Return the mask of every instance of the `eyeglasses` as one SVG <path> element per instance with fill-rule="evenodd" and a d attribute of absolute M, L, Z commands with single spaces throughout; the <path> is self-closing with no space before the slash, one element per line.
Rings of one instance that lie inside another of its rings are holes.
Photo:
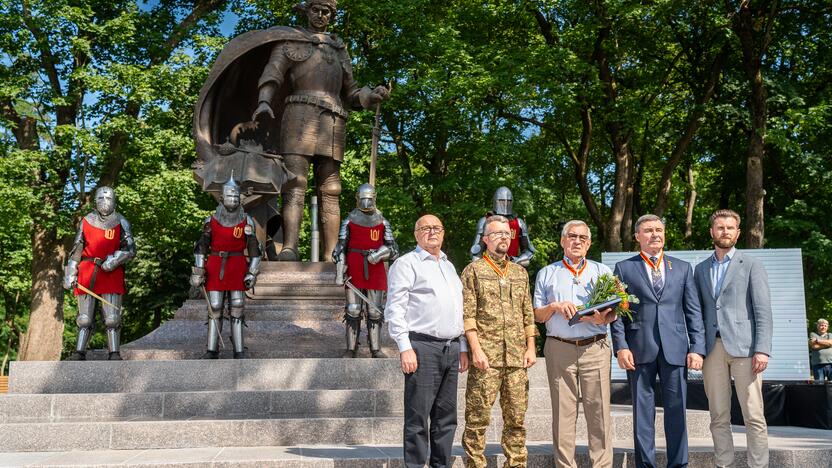
<path fill-rule="evenodd" d="M 581 242 L 585 242 L 589 241 L 590 237 L 587 235 L 581 235 L 574 233 L 568 233 L 567 235 L 567 239 L 571 241 L 580 240 Z"/>
<path fill-rule="evenodd" d="M 430 232 L 438 233 L 442 233 L 444 230 L 443 226 L 423 226 L 416 229 L 417 232 L 426 233 L 432 233 Z"/>
<path fill-rule="evenodd" d="M 499 237 L 509 238 L 512 234 L 508 231 L 496 231 L 489 233 L 485 234 L 485 236 L 487 236 L 493 239 L 494 238 L 501 238 Z"/>

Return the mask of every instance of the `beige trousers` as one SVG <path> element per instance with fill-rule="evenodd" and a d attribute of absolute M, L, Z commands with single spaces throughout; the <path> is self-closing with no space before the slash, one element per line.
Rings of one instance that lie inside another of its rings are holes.
<path fill-rule="evenodd" d="M 599 341 L 586 346 L 576 346 L 547 337 L 544 350 L 552 407 L 552 427 L 555 458 L 555 466 L 559 468 L 578 468 L 575 459 L 576 431 L 579 387 L 587 426 L 590 459 L 594 468 L 605 468 L 612 467 L 613 457 L 613 446 L 610 407 L 611 385 L 611 350 L 607 340 Z"/>
<path fill-rule="evenodd" d="M 727 354 L 720 338 L 717 338 L 715 345 L 704 361 L 703 370 L 704 387 L 709 403 L 711 421 L 710 428 L 713 440 L 716 464 L 720 467 L 734 467 L 734 450 L 731 426 L 731 377 L 733 379 L 745 423 L 747 438 L 747 461 L 749 468 L 769 467 L 769 454 L 767 432 L 762 395 L 762 374 L 754 374 L 752 370 L 752 358 L 734 357 Z"/>

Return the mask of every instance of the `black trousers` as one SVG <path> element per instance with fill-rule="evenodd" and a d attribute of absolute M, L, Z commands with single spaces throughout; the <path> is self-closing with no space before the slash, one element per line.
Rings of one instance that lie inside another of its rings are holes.
<path fill-rule="evenodd" d="M 417 356 L 418 367 L 414 373 L 405 375 L 404 405 L 404 461 L 408 468 L 422 468 L 429 461 L 430 467 L 450 467 L 452 462 L 451 452 L 457 423 L 457 392 L 459 357 L 459 342 L 436 342 L 411 339 L 411 344 Z"/>

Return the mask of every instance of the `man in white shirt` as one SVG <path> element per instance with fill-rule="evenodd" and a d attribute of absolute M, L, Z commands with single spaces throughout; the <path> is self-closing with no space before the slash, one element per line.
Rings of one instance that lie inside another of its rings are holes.
<path fill-rule="evenodd" d="M 577 312 L 577 307 L 587 302 L 598 277 L 603 274 L 613 274 L 608 266 L 585 258 L 591 243 L 591 233 L 585 221 L 571 220 L 564 225 L 561 236 L 564 258 L 541 269 L 536 276 L 534 303 L 535 320 L 546 324 L 547 337 L 544 348 L 552 407 L 552 426 L 556 467 L 576 468 L 575 451 L 579 387 L 582 398 L 587 427 L 590 459 L 593 467 L 611 467 L 613 463 L 610 398 L 611 347 L 607 339 L 607 324 L 617 319 L 612 309 L 597 312 L 592 316 L 582 318 L 580 323 L 570 326 L 568 322 Z"/>
<path fill-rule="evenodd" d="M 402 371 L 405 375 L 404 406 L 404 460 L 407 467 L 423 467 L 427 462 L 432 467 L 450 467 L 452 462 L 451 450 L 457 423 L 457 390 L 458 374 L 468 369 L 468 357 L 463 324 L 462 285 L 454 267 L 441 249 L 445 231 L 440 220 L 431 214 L 418 219 L 415 226 L 416 249 L 400 257 L 391 265 L 388 275 L 388 293 L 385 314 L 390 334 L 399 348 Z"/>

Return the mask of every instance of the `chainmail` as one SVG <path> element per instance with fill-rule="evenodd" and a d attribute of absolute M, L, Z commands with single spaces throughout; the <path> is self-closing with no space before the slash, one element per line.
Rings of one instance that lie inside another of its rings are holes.
<path fill-rule="evenodd" d="M 380 211 L 376 210 L 371 214 L 365 213 L 356 207 L 350 213 L 348 218 L 350 222 L 365 227 L 373 227 L 382 223 L 384 219 Z"/>
<path fill-rule="evenodd" d="M 97 211 L 94 210 L 86 215 L 83 219 L 90 225 L 99 229 L 111 229 L 120 223 L 122 216 L 114 210 L 110 215 L 103 216 Z"/>
<path fill-rule="evenodd" d="M 239 224 L 245 219 L 246 215 L 241 204 L 235 211 L 229 211 L 223 204 L 219 204 L 213 216 L 222 226 L 229 227 L 237 226 Z"/>

